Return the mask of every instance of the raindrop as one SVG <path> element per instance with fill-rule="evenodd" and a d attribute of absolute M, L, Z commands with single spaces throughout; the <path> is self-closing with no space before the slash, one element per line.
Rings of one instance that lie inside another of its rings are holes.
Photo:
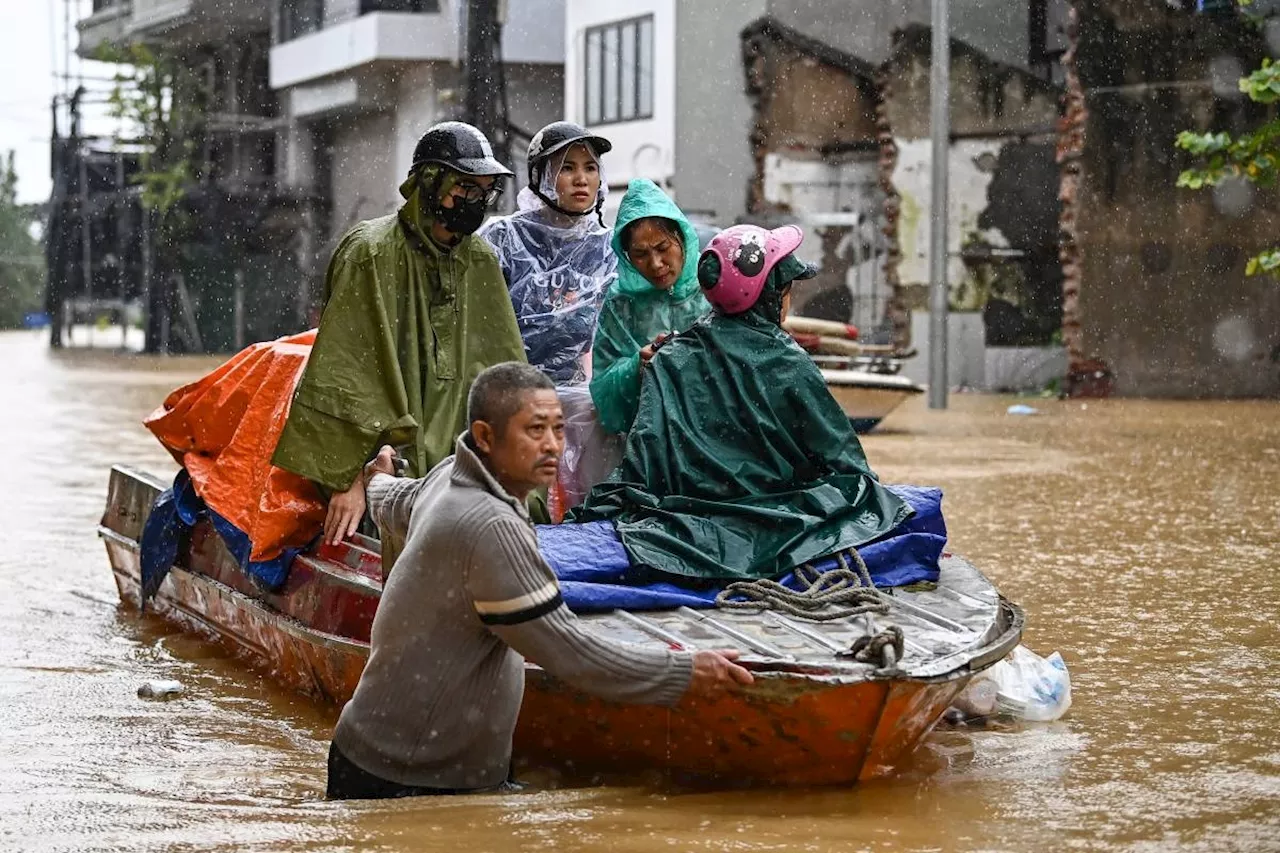
<path fill-rule="evenodd" d="M 1214 328 L 1212 338 L 1214 349 L 1224 358 L 1237 362 L 1246 360 L 1255 348 L 1256 338 L 1252 323 L 1248 318 L 1238 315 L 1231 315 L 1219 321 Z"/>
<path fill-rule="evenodd" d="M 1254 191 L 1252 185 L 1240 178 L 1228 178 L 1213 188 L 1213 199 L 1216 209 L 1224 215 L 1235 218 L 1243 215 L 1252 207 Z"/>
<path fill-rule="evenodd" d="M 1213 92 L 1217 97 L 1236 99 L 1242 97 L 1239 87 L 1239 80 L 1244 74 L 1243 66 L 1239 58 L 1231 55 L 1217 57 L 1210 61 L 1208 71 Z"/>
<path fill-rule="evenodd" d="M 1280 19 L 1272 18 L 1266 21 L 1263 28 L 1263 33 L 1268 52 L 1273 56 L 1280 56 Z"/>

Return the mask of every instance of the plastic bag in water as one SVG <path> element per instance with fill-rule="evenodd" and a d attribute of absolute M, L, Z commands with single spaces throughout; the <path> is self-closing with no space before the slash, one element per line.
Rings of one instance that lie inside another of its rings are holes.
<path fill-rule="evenodd" d="M 974 678 L 952 705 L 962 719 L 982 718 L 997 714 L 1032 722 L 1051 722 L 1066 714 L 1072 703 L 1070 677 L 1061 655 L 1055 652 L 1045 659 L 1020 644 L 1007 657 Z"/>
<path fill-rule="evenodd" d="M 139 698 L 166 700 L 181 695 L 184 689 L 180 682 L 173 680 L 152 680 L 144 683 L 138 688 L 137 693 Z"/>

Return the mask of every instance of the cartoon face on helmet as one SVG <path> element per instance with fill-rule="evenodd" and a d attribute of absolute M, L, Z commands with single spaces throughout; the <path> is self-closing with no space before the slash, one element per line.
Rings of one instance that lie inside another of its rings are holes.
<path fill-rule="evenodd" d="M 803 232 L 797 226 L 789 225 L 771 230 L 752 225 L 737 225 L 720 232 L 709 243 L 702 256 L 714 255 L 719 263 L 719 277 L 714 281 L 700 279 L 706 298 L 721 313 L 732 315 L 743 313 L 755 305 L 764 289 L 769 274 L 779 261 L 796 250 L 803 241 Z"/>

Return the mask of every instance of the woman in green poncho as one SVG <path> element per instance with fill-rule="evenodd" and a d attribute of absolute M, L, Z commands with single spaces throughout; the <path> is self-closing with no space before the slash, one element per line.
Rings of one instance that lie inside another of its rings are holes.
<path fill-rule="evenodd" d="M 627 432 L 635 416 L 640 398 L 641 368 L 668 334 L 684 330 L 711 308 L 702 294 L 697 279 L 699 240 L 691 224 L 671 199 L 651 180 L 632 180 L 618 210 L 612 246 L 618 258 L 618 278 L 606 297 L 598 322 L 593 347 L 593 378 L 589 387 L 602 426 L 613 434 Z"/>
<path fill-rule="evenodd" d="M 663 580 L 778 578 L 799 565 L 879 539 L 912 514 L 907 504 L 882 486 L 870 468 L 850 421 L 830 394 L 818 368 L 782 328 L 793 281 L 812 277 L 815 270 L 792 255 L 803 235 L 792 225 L 771 231 L 754 226 L 736 226 L 715 236 L 697 266 L 698 278 L 715 312 L 679 335 L 644 367 L 639 403 L 621 464 L 573 513 L 573 521 L 612 520 L 633 565 Z"/>

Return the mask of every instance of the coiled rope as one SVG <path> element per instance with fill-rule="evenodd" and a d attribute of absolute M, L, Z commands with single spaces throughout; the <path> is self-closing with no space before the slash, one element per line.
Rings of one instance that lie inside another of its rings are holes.
<path fill-rule="evenodd" d="M 840 568 L 821 573 L 808 563 L 796 569 L 794 575 L 800 589 L 792 589 L 770 579 L 732 582 L 716 596 L 716 606 L 727 609 L 752 610 L 775 610 L 810 621 L 833 621 L 868 613 L 884 615 L 890 611 L 888 605 L 876 591 L 865 563 L 856 550 L 851 549 L 846 553 L 853 558 L 856 570 L 850 568 L 845 551 L 836 555 Z"/>

